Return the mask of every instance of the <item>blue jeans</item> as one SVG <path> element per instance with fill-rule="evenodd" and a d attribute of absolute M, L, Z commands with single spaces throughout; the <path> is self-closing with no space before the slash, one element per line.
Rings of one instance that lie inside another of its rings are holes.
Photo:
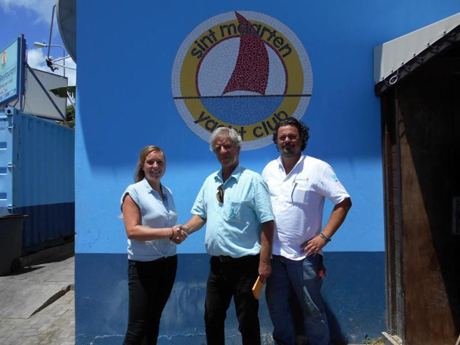
<path fill-rule="evenodd" d="M 310 256 L 301 261 L 290 260 L 281 256 L 274 255 L 271 261 L 272 269 L 271 277 L 267 280 L 266 293 L 266 297 L 271 319 L 274 326 L 273 337 L 276 344 L 289 345 L 295 345 L 295 328 L 289 302 L 292 293 L 294 293 L 297 300 L 302 311 L 304 328 L 311 345 L 329 345 L 330 339 L 328 324 L 320 291 L 322 284 L 322 279 L 318 276 L 318 272 L 322 265 L 322 255 Z"/>

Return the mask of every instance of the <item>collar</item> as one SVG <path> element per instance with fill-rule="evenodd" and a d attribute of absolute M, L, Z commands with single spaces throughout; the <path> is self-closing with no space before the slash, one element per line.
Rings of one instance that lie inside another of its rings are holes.
<path fill-rule="evenodd" d="M 296 163 L 292 170 L 291 170 L 290 174 L 294 171 L 296 170 L 297 166 L 303 162 L 307 156 L 305 154 L 301 154 L 301 155 L 299 159 Z M 285 172 L 284 166 L 283 165 L 282 158 L 280 155 L 277 160 L 279 165 L 279 169 Z"/>
<path fill-rule="evenodd" d="M 153 189 L 146 179 L 145 177 L 141 182 L 143 183 L 144 187 L 145 188 L 146 188 L 148 193 L 153 193 L 160 194 L 155 190 Z M 166 200 L 166 195 L 165 190 L 162 184 L 160 182 L 160 188 L 161 186 L 162 193 Z"/>
<path fill-rule="evenodd" d="M 240 165 L 238 165 L 233 171 L 231 175 L 229 177 L 226 182 L 232 178 L 233 178 L 238 182 L 240 177 L 242 173 L 245 169 Z M 216 182 L 222 183 L 223 179 L 222 173 L 222 169 L 220 169 L 216 174 L 214 178 Z"/>

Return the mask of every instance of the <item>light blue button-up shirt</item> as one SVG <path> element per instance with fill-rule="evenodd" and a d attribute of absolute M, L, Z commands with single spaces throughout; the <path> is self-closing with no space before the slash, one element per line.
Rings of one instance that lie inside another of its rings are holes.
<path fill-rule="evenodd" d="M 270 202 L 268 187 L 259 174 L 238 165 L 227 180 L 223 184 L 222 170 L 213 173 L 206 179 L 193 205 L 191 213 L 207 220 L 205 242 L 206 249 L 209 254 L 215 256 L 224 255 L 236 258 L 248 255 L 257 255 L 260 251 L 261 224 L 273 220 L 274 218 Z M 224 193 L 224 203 L 219 203 L 216 196 L 219 185 L 223 185 Z"/>
<path fill-rule="evenodd" d="M 155 192 L 145 178 L 139 182 L 128 186 L 121 198 L 122 205 L 127 194 L 129 194 L 133 201 L 139 206 L 141 218 L 141 225 L 153 228 L 168 228 L 174 226 L 178 220 L 173 197 L 171 191 L 166 187 L 161 185 L 163 194 L 165 197 L 164 201 L 156 190 Z M 172 256 L 176 254 L 176 244 L 167 238 L 146 241 L 128 239 L 128 259 L 136 261 L 152 261 L 164 257 Z"/>

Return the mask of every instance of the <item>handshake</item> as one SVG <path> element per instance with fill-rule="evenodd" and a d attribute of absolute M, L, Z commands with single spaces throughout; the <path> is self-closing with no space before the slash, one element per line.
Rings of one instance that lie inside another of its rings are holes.
<path fill-rule="evenodd" d="M 172 227 L 172 235 L 170 236 L 170 240 L 175 243 L 177 244 L 181 244 L 188 236 L 188 234 L 186 230 L 186 228 L 181 225 L 174 225 L 176 226 Z"/>

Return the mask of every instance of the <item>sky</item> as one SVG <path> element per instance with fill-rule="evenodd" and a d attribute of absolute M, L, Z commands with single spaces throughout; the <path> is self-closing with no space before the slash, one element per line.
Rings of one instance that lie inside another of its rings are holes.
<path fill-rule="evenodd" d="M 56 4 L 56 0 L 0 0 L 0 50 L 2 50 L 17 38 L 20 34 L 24 34 L 27 45 L 27 59 L 30 66 L 51 73 L 51 71 L 46 65 L 45 60 L 48 48 L 39 49 L 34 46 L 34 42 L 42 42 L 48 44 L 49 40 L 52 7 Z M 54 21 L 53 34 L 51 44 L 64 46 L 59 31 L 55 17 Z M 70 69 L 66 69 L 66 76 L 69 80 L 69 85 L 75 85 L 76 79 L 76 72 Z M 52 46 L 50 54 L 53 58 L 58 58 L 62 57 L 63 52 L 61 48 Z M 71 58 L 65 61 L 66 66 L 76 68 L 75 64 Z M 64 71 L 60 68 L 53 73 L 61 75 Z"/>

